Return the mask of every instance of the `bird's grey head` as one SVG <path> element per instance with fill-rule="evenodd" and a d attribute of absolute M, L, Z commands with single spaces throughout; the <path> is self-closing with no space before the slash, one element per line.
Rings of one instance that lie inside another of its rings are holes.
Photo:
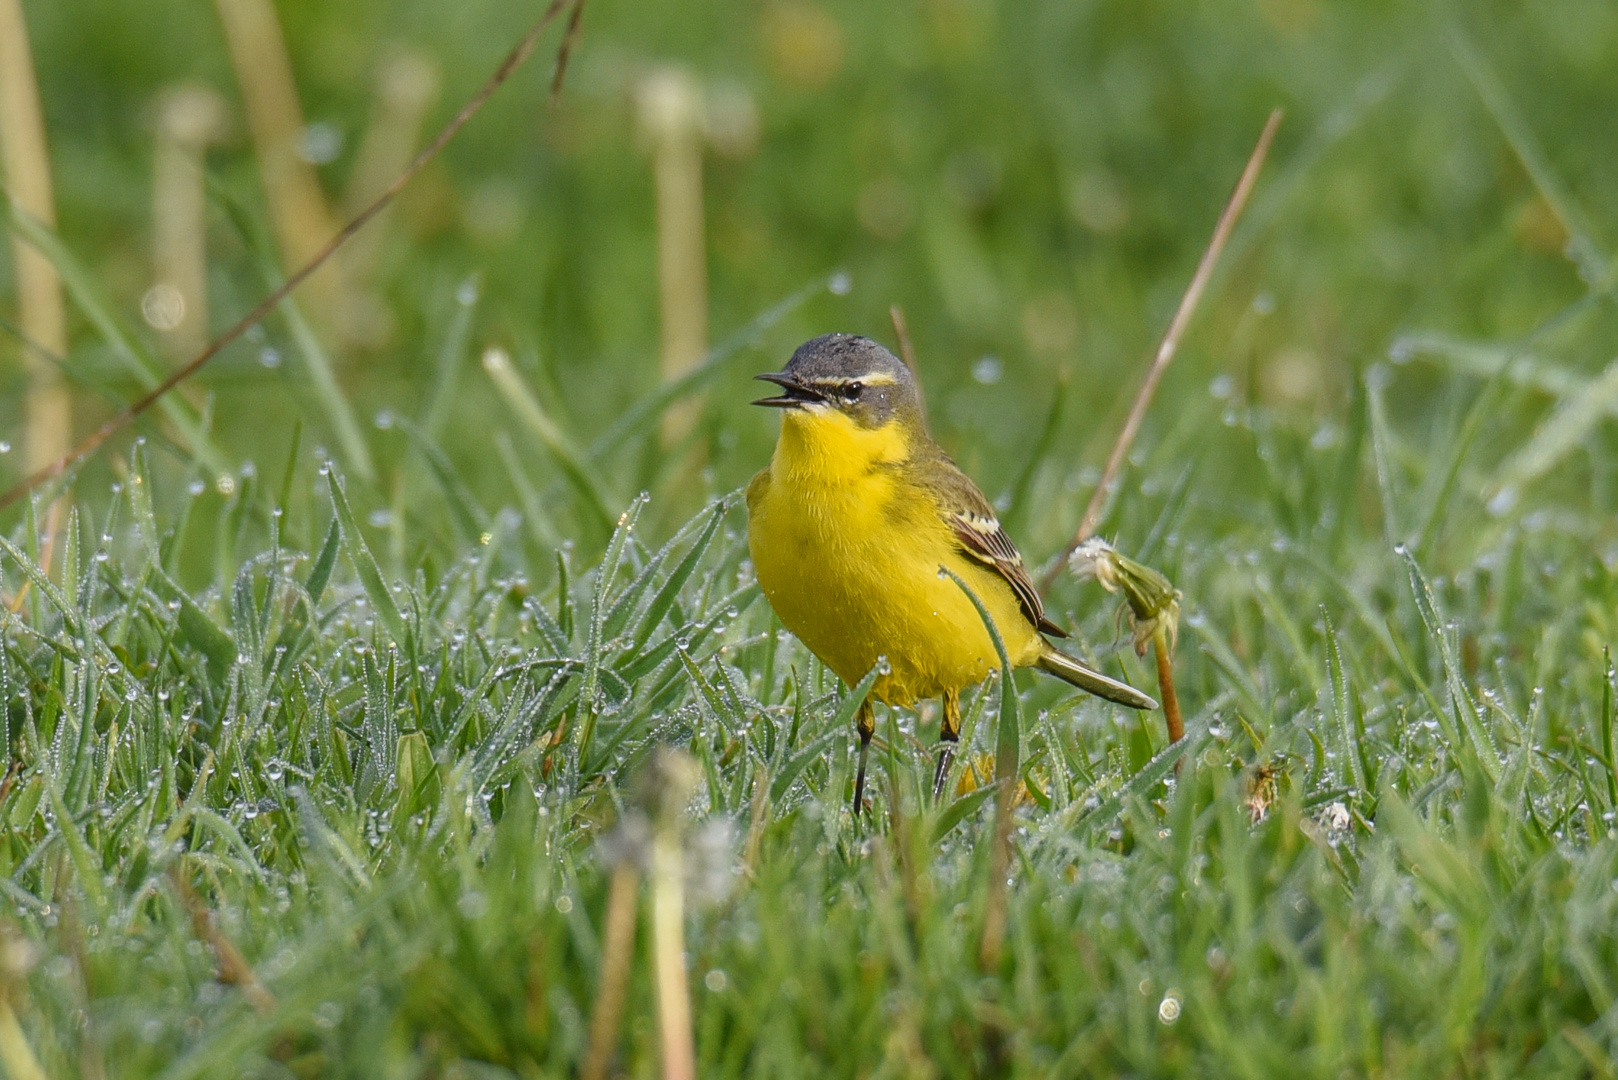
<path fill-rule="evenodd" d="M 753 404 L 790 409 L 835 408 L 866 429 L 880 428 L 895 418 L 909 420 L 921 418 L 919 387 L 913 374 L 901 360 L 873 340 L 857 335 L 834 333 L 814 338 L 798 347 L 782 372 L 761 374 L 757 378 L 781 386 L 783 394 L 758 400 Z"/>

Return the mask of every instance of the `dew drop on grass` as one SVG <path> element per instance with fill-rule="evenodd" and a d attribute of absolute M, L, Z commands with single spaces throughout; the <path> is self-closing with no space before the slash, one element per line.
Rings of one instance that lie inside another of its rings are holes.
<path fill-rule="evenodd" d="M 1170 989 L 1160 1003 L 1158 1010 L 1159 1021 L 1166 1025 L 1172 1025 L 1180 1018 L 1182 1007 L 1178 989 Z"/>

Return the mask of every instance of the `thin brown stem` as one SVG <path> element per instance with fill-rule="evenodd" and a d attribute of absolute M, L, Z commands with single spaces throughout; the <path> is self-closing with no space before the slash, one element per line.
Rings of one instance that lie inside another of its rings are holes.
<path fill-rule="evenodd" d="M 171 877 L 177 892 L 192 921 L 195 936 L 205 942 L 214 954 L 218 979 L 223 984 L 237 986 L 254 1009 L 263 1016 L 273 1013 L 276 1007 L 276 999 L 258 980 L 250 965 L 234 943 L 219 926 L 216 916 L 192 887 L 181 860 L 172 867 Z"/>
<path fill-rule="evenodd" d="M 618 864 L 611 879 L 605 912 L 599 981 L 591 1021 L 587 1053 L 580 1071 L 580 1080 L 604 1080 L 616 1050 L 630 971 L 635 932 L 639 874 L 633 860 L 625 857 Z"/>
<path fill-rule="evenodd" d="M 918 361 L 906 318 L 901 307 L 894 303 L 890 308 L 890 319 L 894 329 L 900 357 L 920 385 L 920 375 Z M 926 406 L 924 396 L 921 400 L 922 417 L 926 419 Z"/>
<path fill-rule="evenodd" d="M 552 0 L 540 20 L 526 33 L 490 77 L 414 161 L 393 183 L 345 226 L 312 259 L 284 281 L 232 327 L 213 341 L 199 356 L 170 375 L 148 393 L 121 410 L 68 453 L 36 471 L 0 496 L 0 509 L 9 506 L 38 485 L 63 474 L 68 468 L 97 450 L 108 438 L 120 431 L 169 392 L 190 377 L 262 319 L 342 247 L 401 191 L 482 108 L 492 94 L 531 56 L 543 32 L 565 6 L 565 0 Z"/>
<path fill-rule="evenodd" d="M 1282 117 L 1282 111 L 1278 109 L 1271 113 L 1230 198 L 1163 338 L 1090 499 L 1078 529 L 1059 559 L 1055 560 L 1041 582 L 1041 592 L 1048 591 L 1068 556 L 1095 531 L 1159 383 L 1175 355 L 1227 242 L 1251 194 Z"/>
<path fill-rule="evenodd" d="M 1174 681 L 1172 666 L 1172 650 L 1167 638 L 1166 630 L 1160 625 L 1154 635 L 1152 642 L 1159 683 L 1160 695 L 1170 742 L 1177 742 L 1184 737 L 1184 725 Z"/>
<path fill-rule="evenodd" d="M 901 359 L 913 374 L 919 374 L 917 359 L 905 316 L 901 308 L 895 304 L 890 306 L 890 317 L 895 333 Z"/>

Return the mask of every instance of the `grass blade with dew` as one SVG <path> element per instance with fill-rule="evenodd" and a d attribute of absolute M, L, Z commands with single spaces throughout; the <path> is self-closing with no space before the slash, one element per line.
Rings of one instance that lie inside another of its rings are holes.
<path fill-rule="evenodd" d="M 1464 672 L 1450 636 L 1450 629 L 1440 617 L 1432 591 L 1416 559 L 1405 545 L 1395 547 L 1395 552 L 1405 564 L 1411 589 L 1422 621 L 1428 633 L 1438 644 L 1450 693 L 1452 706 L 1459 715 L 1462 726 L 1491 783 L 1499 781 L 1501 765 L 1498 749 L 1483 722 L 1476 704 L 1464 681 Z"/>
<path fill-rule="evenodd" d="M 1554 468 L 1572 451 L 1585 443 L 1597 424 L 1618 409 L 1618 359 L 1615 359 L 1577 395 L 1562 399 L 1527 442 L 1507 459 L 1486 495 L 1490 511 L 1499 514 L 1509 512 L 1519 499 L 1524 488 Z"/>
<path fill-rule="evenodd" d="M 997 784 L 1014 784 L 1019 770 L 1021 719 L 1020 699 L 1017 695 L 1007 652 L 995 623 L 977 594 L 957 574 L 941 566 L 938 572 L 949 577 L 965 594 L 976 609 L 993 643 L 1000 662 L 1000 708 L 996 736 L 995 779 Z"/>
<path fill-rule="evenodd" d="M 937 844 L 964 820 L 975 814 L 997 789 L 994 785 L 984 785 L 957 798 L 937 817 L 932 830 L 932 843 Z"/>
<path fill-rule="evenodd" d="M 1339 636 L 1328 612 L 1322 606 L 1327 652 L 1327 667 L 1333 712 L 1343 744 L 1343 752 L 1350 768 L 1350 778 L 1358 798 L 1364 799 L 1370 796 L 1367 784 L 1368 767 L 1363 757 L 1363 745 L 1357 737 L 1352 719 L 1349 688 L 1346 680 Z"/>
<path fill-rule="evenodd" d="M 481 291 L 481 275 L 474 273 L 459 284 L 454 293 L 454 310 L 436 358 L 433 382 L 426 397 L 420 416 L 420 429 L 436 440 L 450 414 L 462 365 L 471 337 L 471 332 Z"/>
<path fill-rule="evenodd" d="M 406 628 L 403 618 L 374 558 L 366 544 L 345 494 L 335 466 L 328 462 L 322 469 L 326 476 L 335 516 L 341 524 L 344 542 L 351 563 L 376 613 L 393 640 L 402 644 L 406 641 Z"/>
<path fill-rule="evenodd" d="M 421 456 L 444 496 L 452 519 L 464 540 L 477 544 L 490 530 L 490 517 L 463 481 L 446 453 L 425 430 L 401 414 L 385 412 L 377 417 L 379 426 L 396 427 L 408 437 L 412 446 Z"/>
<path fill-rule="evenodd" d="M 579 694 L 580 708 L 587 712 L 578 737 L 578 759 L 585 761 L 600 709 L 596 700 L 602 666 L 603 632 L 608 609 L 607 596 L 617 574 L 628 538 L 641 512 L 649 501 L 649 495 L 639 494 L 619 518 L 597 573 L 592 599 L 590 622 L 585 646 L 583 680 Z"/>
<path fill-rule="evenodd" d="M 635 619 L 637 608 L 674 552 L 700 527 L 702 532 L 692 550 L 677 568 L 684 568 L 688 561 L 692 570 L 696 564 L 690 557 L 694 552 L 699 560 L 706 550 L 729 503 L 729 498 L 716 501 L 706 512 L 698 514 L 688 521 L 653 554 L 635 580 L 619 595 L 608 614 L 603 633 L 605 639 L 612 640 L 631 629 L 630 641 L 637 640 L 642 623 L 651 616 L 651 604 Z M 678 591 L 691 571 L 687 569 L 674 586 L 670 598 Z M 671 575 L 655 595 L 661 597 L 675 575 Z"/>
<path fill-rule="evenodd" d="M 1058 830 L 1075 836 L 1082 836 L 1097 826 L 1109 822 L 1119 814 L 1127 803 L 1143 797 L 1157 784 L 1166 779 L 1183 758 L 1196 758 L 1209 726 L 1204 718 L 1199 717 L 1188 723 L 1185 737 L 1168 745 L 1152 757 L 1110 796 L 1091 809 L 1077 816 L 1070 828 Z M 1075 802 L 1070 811 L 1083 810 L 1083 804 Z"/>
<path fill-rule="evenodd" d="M 702 532 L 681 561 L 670 574 L 638 617 L 625 631 L 631 642 L 625 654 L 632 658 L 639 654 L 678 598 L 680 592 L 708 551 L 731 504 L 729 498 L 716 502 L 710 509 Z"/>
<path fill-rule="evenodd" d="M 1007 652 L 993 619 L 980 599 L 961 577 L 941 565 L 938 573 L 948 576 L 971 601 L 991 639 L 1000 662 L 1000 705 L 997 720 L 995 768 L 996 811 L 989 861 L 989 876 L 979 953 L 980 967 L 991 975 L 998 969 L 1003 951 L 1007 914 L 1007 879 L 1011 858 L 1011 824 L 1020 765 L 1021 711 Z"/>
<path fill-rule="evenodd" d="M 278 309 L 300 354 L 320 405 L 333 429 L 348 465 L 367 482 L 375 482 L 376 470 L 359 422 L 339 384 L 329 356 L 291 294 L 281 300 Z M 210 195 L 223 207 L 249 254 L 253 265 L 266 287 L 273 291 L 280 288 L 285 280 L 273 251 L 273 246 L 253 215 L 220 184 L 209 181 Z"/>
<path fill-rule="evenodd" d="M 146 391 L 156 387 L 161 377 L 162 366 L 120 323 L 95 279 L 54 232 L 11 203 L 10 221 L 12 229 L 53 264 L 77 305 L 122 364 Z M 182 398 L 170 395 L 159 402 L 165 414 L 185 438 L 189 451 L 217 474 L 229 471 L 228 459 L 209 439 L 195 410 Z M 0 199 L 10 199 L 4 188 L 0 185 Z"/>
<path fill-rule="evenodd" d="M 546 412 L 524 383 L 512 364 L 509 355 L 500 349 L 490 348 L 483 354 L 483 367 L 510 408 L 539 439 L 555 459 L 564 476 L 588 511 L 589 521 L 603 532 L 610 532 L 614 526 L 614 516 L 607 507 L 615 501 L 605 483 L 595 472 L 567 435 Z"/>

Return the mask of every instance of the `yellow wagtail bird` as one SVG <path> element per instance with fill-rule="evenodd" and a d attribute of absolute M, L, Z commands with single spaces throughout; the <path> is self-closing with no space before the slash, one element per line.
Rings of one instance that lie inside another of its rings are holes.
<path fill-rule="evenodd" d="M 779 386 L 783 393 L 753 403 L 783 409 L 781 432 L 771 462 L 748 485 L 749 545 L 759 584 L 782 623 L 851 688 L 885 657 L 888 669 L 874 682 L 873 695 L 891 705 L 907 706 L 922 698 L 941 696 L 943 711 L 935 794 L 941 791 L 960 729 L 960 692 L 998 666 L 994 645 L 973 603 L 943 569 L 959 575 L 986 606 L 1014 667 L 1035 666 L 1097 696 L 1138 709 L 1156 709 L 1153 699 L 1055 649 L 1043 635 L 1067 636 L 1047 618 L 1021 558 L 980 490 L 929 436 L 915 375 L 889 351 L 865 337 L 831 333 L 801 345 L 782 372 L 756 376 Z M 853 812 L 861 811 L 868 745 L 875 728 L 870 699 L 861 704 L 856 721 L 861 743 Z"/>

